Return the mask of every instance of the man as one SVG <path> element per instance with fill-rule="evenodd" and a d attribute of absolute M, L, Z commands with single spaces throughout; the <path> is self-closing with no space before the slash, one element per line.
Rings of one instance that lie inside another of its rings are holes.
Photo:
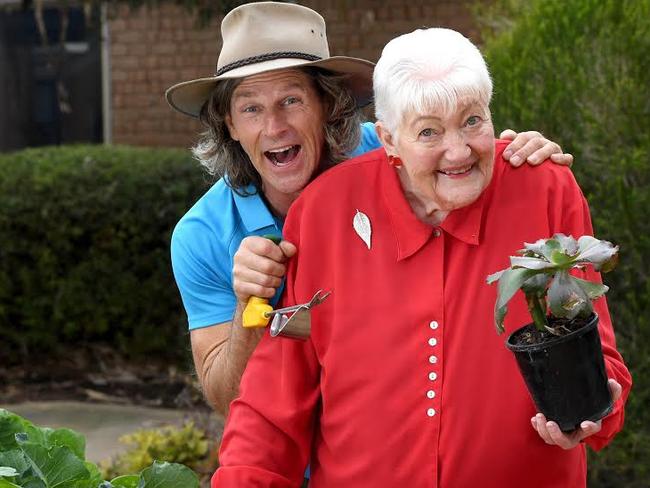
<path fill-rule="evenodd" d="M 231 400 L 237 395 L 240 376 L 264 329 L 248 329 L 241 326 L 243 310 L 250 296 L 278 299 L 285 270 L 285 261 L 296 253 L 295 245 L 285 241 L 277 245 L 260 236 L 268 234 L 281 235 L 283 221 L 289 207 L 306 185 L 321 172 L 352 155 L 359 154 L 380 146 L 371 123 L 361 124 L 360 108 L 371 100 L 373 62 L 342 56 L 330 56 L 323 18 L 311 9 L 293 4 L 262 2 L 243 5 L 231 11 L 222 21 L 223 45 L 214 76 L 176 84 L 165 94 L 172 107 L 186 114 L 199 117 L 208 129 L 203 140 L 194 148 L 194 153 L 210 173 L 221 178 L 178 223 L 172 239 L 172 261 L 176 280 L 188 315 L 192 348 L 196 369 L 207 400 L 219 413 L 225 413 Z M 558 145 L 533 132 L 518 135 L 506 150 L 506 159 L 516 166 L 526 160 L 536 164 L 550 157 L 559 164 L 571 164 L 572 156 L 561 152 Z M 516 134 L 507 130 L 502 136 L 513 138 Z"/>

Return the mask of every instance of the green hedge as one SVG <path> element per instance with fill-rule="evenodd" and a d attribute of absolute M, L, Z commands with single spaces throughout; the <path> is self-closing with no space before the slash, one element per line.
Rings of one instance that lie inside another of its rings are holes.
<path fill-rule="evenodd" d="M 620 266 L 605 278 L 611 288 L 608 299 L 617 330 L 618 346 L 633 374 L 634 385 L 628 404 L 625 430 L 611 446 L 590 458 L 590 487 L 648 487 L 650 478 L 650 373 L 650 282 L 647 277 L 650 266 L 650 98 L 650 0 L 498 0 L 493 10 L 480 12 L 485 20 L 483 32 L 484 47 L 495 82 L 495 95 L 492 106 L 496 127 L 534 128 L 560 143 L 575 156 L 574 171 L 590 203 L 596 235 L 621 245 Z"/>
<path fill-rule="evenodd" d="M 202 172 L 187 150 L 159 150 L 101 146 L 68 146 L 31 149 L 0 156 L 0 337 L 0 355 L 4 361 L 35 360 L 45 353 L 61 353 L 89 342 L 107 342 L 132 357 L 153 353 L 168 358 L 180 358 L 188 351 L 185 319 L 170 268 L 169 245 L 171 231 L 180 217 L 207 187 Z"/>

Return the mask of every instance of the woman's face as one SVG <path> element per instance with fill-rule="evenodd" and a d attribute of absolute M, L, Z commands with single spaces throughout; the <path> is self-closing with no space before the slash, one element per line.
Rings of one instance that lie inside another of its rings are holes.
<path fill-rule="evenodd" d="M 475 201 L 490 182 L 492 176 L 494 152 L 494 131 L 488 107 L 484 104 L 470 101 L 460 103 L 454 112 L 445 115 L 442 111 L 430 110 L 423 114 L 415 113 L 407 114 L 397 130 L 397 137 L 390 135 L 378 121 L 378 132 L 389 155 L 396 155 L 402 160 L 402 166 L 398 170 L 403 189 L 416 214 L 423 220 L 439 223 L 451 211 L 468 205 Z"/>

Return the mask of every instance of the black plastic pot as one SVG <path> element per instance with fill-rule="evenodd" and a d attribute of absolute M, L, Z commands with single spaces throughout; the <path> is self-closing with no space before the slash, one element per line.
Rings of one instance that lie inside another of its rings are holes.
<path fill-rule="evenodd" d="M 506 345 L 514 354 L 520 370 L 535 404 L 540 412 L 549 420 L 557 422 L 561 430 L 567 432 L 576 429 L 581 422 L 586 420 L 597 421 L 611 412 L 613 405 L 607 383 L 607 379 L 598 328 L 598 316 L 594 313 L 588 323 L 582 328 L 564 336 L 551 338 L 548 342 L 534 345 L 515 344 L 517 337 L 536 326 L 531 323 L 513 332 L 506 341 Z"/>

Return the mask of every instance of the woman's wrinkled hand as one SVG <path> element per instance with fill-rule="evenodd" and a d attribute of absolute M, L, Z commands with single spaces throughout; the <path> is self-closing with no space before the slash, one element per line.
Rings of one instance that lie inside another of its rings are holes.
<path fill-rule="evenodd" d="M 587 421 L 583 421 L 578 429 L 567 433 L 561 431 L 557 423 L 552 421 L 548 421 L 543 414 L 537 413 L 535 417 L 531 418 L 532 425 L 544 442 L 550 445 L 556 445 L 566 450 L 574 448 L 582 441 L 588 437 L 598 433 L 602 427 L 602 420 L 595 422 Z M 622 387 L 616 380 L 609 378 L 608 383 L 613 402 L 615 402 L 621 397 Z"/>
<path fill-rule="evenodd" d="M 571 166 L 573 162 L 573 157 L 571 154 L 562 152 L 562 148 L 556 143 L 547 139 L 540 133 L 536 131 L 529 131 L 517 133 L 510 129 L 506 129 L 500 134 L 499 138 L 513 141 L 506 148 L 503 153 L 504 159 L 508 161 L 514 166 L 519 166 L 525 162 L 527 162 L 532 165 L 537 165 L 548 159 L 559 165 Z"/>
<path fill-rule="evenodd" d="M 286 273 L 286 261 L 296 253 L 296 247 L 288 241 L 282 241 L 279 245 L 266 238 L 258 236 L 250 236 L 243 239 L 238 250 L 235 254 L 232 274 L 233 278 L 233 289 L 240 303 L 245 304 L 251 296 L 266 298 L 272 298 Z"/>

